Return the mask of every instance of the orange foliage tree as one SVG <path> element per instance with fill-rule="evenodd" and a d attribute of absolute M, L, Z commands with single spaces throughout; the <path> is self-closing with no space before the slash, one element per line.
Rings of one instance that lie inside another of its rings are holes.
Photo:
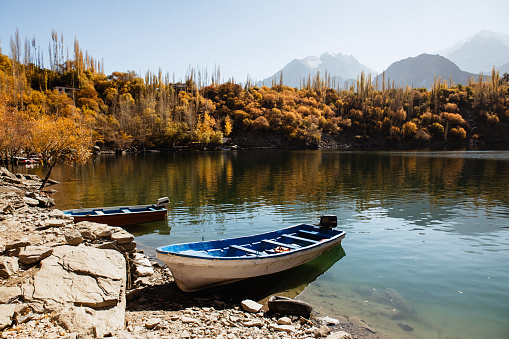
<path fill-rule="evenodd" d="M 29 147 L 35 152 L 41 155 L 44 163 L 49 166 L 48 172 L 39 189 L 43 189 L 47 182 L 53 168 L 57 163 L 62 162 L 70 164 L 85 164 L 91 155 L 92 141 L 92 130 L 83 126 L 74 119 L 63 117 L 52 117 L 45 115 L 33 121 L 28 138 Z"/>

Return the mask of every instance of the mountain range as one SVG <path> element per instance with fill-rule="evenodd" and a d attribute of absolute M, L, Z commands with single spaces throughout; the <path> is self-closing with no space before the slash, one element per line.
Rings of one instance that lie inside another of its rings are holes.
<path fill-rule="evenodd" d="M 484 30 L 474 35 L 455 44 L 449 48 L 437 53 L 444 56 L 456 64 L 463 70 L 478 74 L 482 71 L 484 74 L 491 73 L 493 67 L 499 68 L 505 64 L 509 63 L 509 36 L 505 34 L 488 31 Z"/>
<path fill-rule="evenodd" d="M 466 85 L 471 77 L 477 78 L 480 72 L 489 76 L 494 66 L 500 75 L 509 72 L 509 35 L 484 30 L 463 40 L 436 54 L 423 54 L 394 62 L 385 71 L 385 80 L 398 86 L 412 86 L 418 88 L 430 88 L 433 84 L 435 77 L 458 84 Z M 354 56 L 326 52 L 319 57 L 311 56 L 304 59 L 294 59 L 272 76 L 258 82 L 258 86 L 277 84 L 282 80 L 283 84 L 293 87 L 302 87 L 319 72 L 321 77 L 327 76 L 336 87 L 346 87 L 345 84 L 354 82 L 363 70 L 366 75 L 371 74 L 371 78 L 381 84 L 383 75 L 378 74 L 369 67 L 358 62 Z"/>
<path fill-rule="evenodd" d="M 346 80 L 356 79 L 363 70 L 366 74 L 371 73 L 373 78 L 377 73 L 373 70 L 357 61 L 357 59 L 351 55 L 344 55 L 340 53 L 336 54 L 329 52 L 325 52 L 320 57 L 310 56 L 304 59 L 295 59 L 293 60 L 272 76 L 258 82 L 258 86 L 271 86 L 273 82 L 279 85 L 281 78 L 281 72 L 283 76 L 283 83 L 288 86 L 295 87 L 302 87 L 308 79 L 316 76 L 318 71 L 322 77 L 328 76 L 335 85 L 342 87 Z"/>

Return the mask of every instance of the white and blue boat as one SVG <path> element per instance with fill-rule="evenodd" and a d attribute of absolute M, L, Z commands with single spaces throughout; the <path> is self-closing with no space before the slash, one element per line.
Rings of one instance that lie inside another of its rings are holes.
<path fill-rule="evenodd" d="M 170 270 L 177 285 L 183 292 L 191 292 L 235 282 L 249 278 L 271 274 L 286 270 L 303 264 L 319 256 L 340 244 L 346 233 L 342 231 L 333 229 L 337 226 L 337 216 L 322 216 L 319 225 L 301 224 L 270 232 L 249 236 L 219 240 L 176 244 L 161 247 L 157 248 L 157 258 L 164 262 Z"/>

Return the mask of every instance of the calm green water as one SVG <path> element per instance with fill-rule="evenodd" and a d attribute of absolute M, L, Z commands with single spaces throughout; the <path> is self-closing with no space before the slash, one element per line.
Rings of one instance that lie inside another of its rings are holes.
<path fill-rule="evenodd" d="M 155 256 L 155 247 L 178 242 L 208 240 L 252 234 L 302 222 L 317 222 L 321 214 L 337 214 L 340 228 L 348 231 L 342 247 L 298 269 L 241 287 L 246 294 L 258 292 L 260 299 L 269 291 L 299 294 L 299 299 L 309 302 L 323 315 L 358 316 L 378 330 L 395 338 L 509 338 L 509 151 L 406 152 L 277 151 L 188 152 L 165 154 L 154 153 L 122 156 L 100 156 L 84 168 L 61 166 L 54 169 L 53 178 L 61 181 L 54 196 L 59 209 L 69 208 L 153 203 L 160 196 L 168 196 L 171 201 L 168 220 L 131 228 L 139 245 L 151 256 Z M 42 175 L 42 169 L 36 168 L 29 171 Z"/>

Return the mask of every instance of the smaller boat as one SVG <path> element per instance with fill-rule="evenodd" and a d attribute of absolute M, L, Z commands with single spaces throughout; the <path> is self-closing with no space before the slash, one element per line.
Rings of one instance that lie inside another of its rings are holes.
<path fill-rule="evenodd" d="M 38 163 L 42 160 L 38 157 L 13 157 L 14 162 L 18 164 L 33 164 Z"/>
<path fill-rule="evenodd" d="M 337 216 L 322 216 L 319 225 L 301 224 L 270 232 L 249 236 L 228 239 L 177 244 L 170 245 L 157 248 L 157 258 L 164 262 L 169 268 L 178 287 L 185 292 L 191 292 L 234 282 L 249 278 L 277 273 L 303 264 L 317 257 L 338 245 L 345 236 L 345 232 L 333 229 L 337 224 Z"/>
<path fill-rule="evenodd" d="M 124 226 L 148 222 L 163 220 L 167 218 L 167 211 L 166 207 L 169 202 L 169 198 L 163 197 L 164 198 L 159 198 L 156 204 L 146 205 L 123 206 L 92 208 L 87 208 L 64 210 L 63 213 L 73 217 L 74 222 L 89 221 L 107 224 L 111 226 Z"/>

